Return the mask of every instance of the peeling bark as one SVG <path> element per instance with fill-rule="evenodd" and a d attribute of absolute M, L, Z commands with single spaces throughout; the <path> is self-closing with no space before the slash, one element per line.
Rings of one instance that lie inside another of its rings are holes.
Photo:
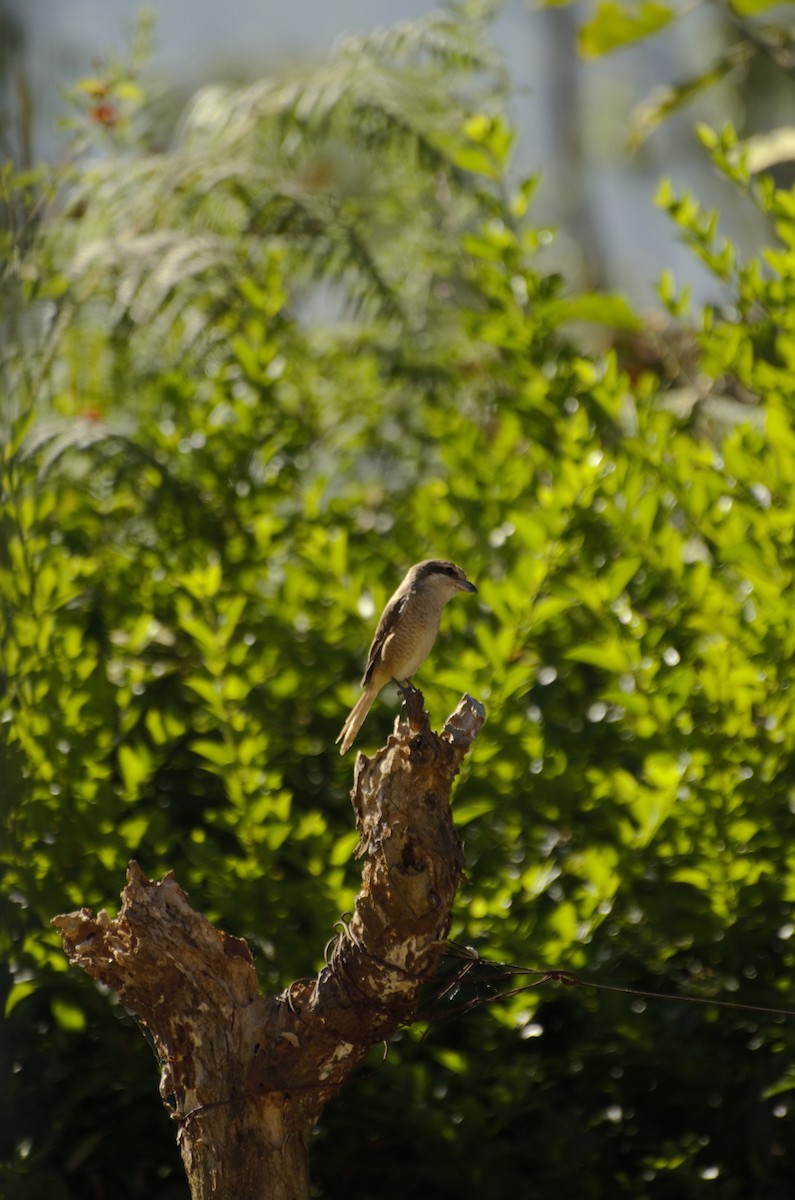
<path fill-rule="evenodd" d="M 309 1195 L 308 1147 L 312 1131 L 324 1107 L 364 1060 L 371 1046 L 389 1037 L 415 1013 L 422 987 L 434 977 L 450 927 L 452 906 L 464 863 L 450 808 L 451 785 L 486 716 L 482 705 L 465 695 L 439 735 L 431 731 L 419 691 L 406 695 L 407 715 L 374 758 L 357 757 L 352 799 L 361 836 L 357 853 L 366 856 L 353 918 L 335 940 L 326 965 L 314 980 L 301 980 L 276 997 L 262 997 L 247 943 L 214 928 L 191 904 L 170 872 L 159 884 L 148 880 L 135 862 L 130 864 L 119 917 L 111 920 L 103 910 L 95 917 L 86 909 L 54 918 L 70 961 L 113 990 L 151 1034 L 161 1062 L 160 1096 L 178 1127 L 177 1139 L 194 1200 L 305 1200 Z"/>

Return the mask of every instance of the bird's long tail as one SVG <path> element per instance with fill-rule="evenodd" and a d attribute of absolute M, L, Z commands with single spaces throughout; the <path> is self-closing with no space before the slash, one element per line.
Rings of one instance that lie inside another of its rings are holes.
<path fill-rule="evenodd" d="M 377 694 L 380 689 L 368 687 L 350 712 L 336 740 L 338 744 L 341 740 L 340 754 L 344 755 L 353 743 L 364 721 Z"/>

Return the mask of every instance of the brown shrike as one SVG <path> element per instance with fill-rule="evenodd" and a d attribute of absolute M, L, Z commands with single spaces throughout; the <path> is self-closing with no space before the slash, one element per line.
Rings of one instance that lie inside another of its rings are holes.
<path fill-rule="evenodd" d="M 459 591 L 474 592 L 478 591 L 456 564 L 442 560 L 426 560 L 411 567 L 400 585 L 386 605 L 377 626 L 369 652 L 366 669 L 361 682 L 364 693 L 349 714 L 337 739 L 341 743 L 340 754 L 345 754 L 355 739 L 375 698 L 384 686 L 391 681 L 400 684 L 407 682 L 429 654 L 438 633 L 442 611 L 446 603 Z"/>

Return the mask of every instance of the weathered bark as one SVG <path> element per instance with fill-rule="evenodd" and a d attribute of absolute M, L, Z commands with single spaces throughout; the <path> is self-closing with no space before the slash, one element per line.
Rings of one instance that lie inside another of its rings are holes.
<path fill-rule="evenodd" d="M 118 919 L 83 910 L 54 918 L 69 959 L 114 991 L 152 1035 L 161 1063 L 160 1096 L 178 1126 L 177 1138 L 194 1200 L 304 1200 L 309 1196 L 308 1143 L 324 1106 L 361 1063 L 372 1045 L 388 1037 L 415 1013 L 422 986 L 434 977 L 444 946 L 464 858 L 450 813 L 450 787 L 486 715 L 481 705 L 466 695 L 439 735 L 430 730 L 419 692 L 407 696 L 408 722 L 398 723 L 386 746 L 372 758 L 358 757 L 352 798 L 361 835 L 359 852 L 367 855 L 353 919 L 335 941 L 326 966 L 315 979 L 298 981 L 279 997 L 261 996 L 249 950 L 244 941 L 219 931 L 193 909 L 171 873 L 159 883 L 149 882 L 135 862 L 130 864 Z"/>

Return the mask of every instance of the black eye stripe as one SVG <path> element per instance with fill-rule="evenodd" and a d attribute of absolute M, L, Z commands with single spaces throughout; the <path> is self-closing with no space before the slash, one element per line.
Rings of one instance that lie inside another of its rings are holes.
<path fill-rule="evenodd" d="M 437 576 L 442 575 L 454 580 L 459 581 L 464 578 L 463 573 L 456 565 L 438 561 L 424 564 L 420 573 L 422 577 L 426 578 L 433 575 Z"/>

